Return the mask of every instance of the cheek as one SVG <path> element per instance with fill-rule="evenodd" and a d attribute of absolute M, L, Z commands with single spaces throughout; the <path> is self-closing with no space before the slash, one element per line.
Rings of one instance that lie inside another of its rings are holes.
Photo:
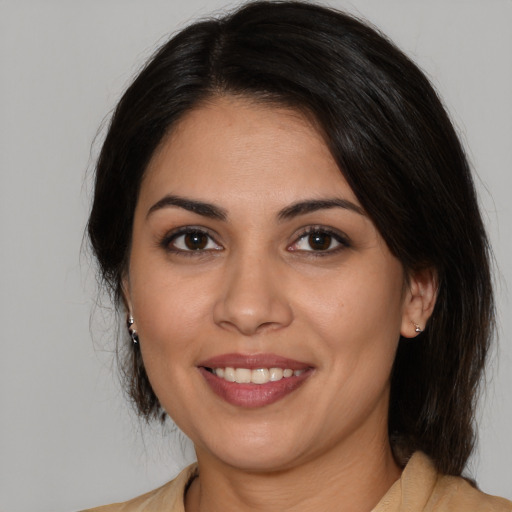
<path fill-rule="evenodd" d="M 146 255 L 141 259 L 134 251 L 130 266 L 130 294 L 135 321 L 140 340 L 140 345 L 145 368 L 152 385 L 162 404 L 168 410 L 168 400 L 175 399 L 167 395 L 166 389 L 175 389 L 197 359 L 198 341 L 204 334 L 204 324 L 208 314 L 211 295 L 208 291 L 209 285 L 205 280 L 192 279 L 188 276 L 181 276 L 176 272 L 171 272 L 168 265 L 161 263 L 161 258 L 153 260 Z"/>
<path fill-rule="evenodd" d="M 214 276 L 210 273 L 199 270 L 192 273 L 188 269 L 187 265 L 179 266 L 166 261 L 166 257 L 159 251 L 152 252 L 134 249 L 131 256 L 130 267 L 130 295 L 132 302 L 133 312 L 140 335 L 146 335 L 151 340 L 164 340 L 176 332 L 188 333 L 197 328 L 198 320 L 204 317 L 215 288 Z"/>
<path fill-rule="evenodd" d="M 351 267 L 350 272 L 340 272 L 338 276 L 324 282 L 323 286 L 307 287 L 315 292 L 301 302 L 302 317 L 307 328 L 315 329 L 315 333 L 322 341 L 320 348 L 322 355 L 320 360 L 326 361 L 329 377 L 334 383 L 331 390 L 341 398 L 335 402 L 343 405 L 344 410 L 359 411 L 363 417 L 387 388 L 399 338 L 402 314 L 402 274 L 401 265 L 386 265 L 386 271 L 380 271 L 381 267 L 372 268 L 368 266 L 361 270 Z"/>
<path fill-rule="evenodd" d="M 402 317 L 403 302 L 402 297 L 403 276 L 400 264 L 389 265 L 384 269 L 371 267 L 342 269 L 319 283 L 303 283 L 303 287 L 294 293 L 303 316 L 307 318 L 307 322 L 319 328 L 326 337 L 333 340 L 357 340 L 359 345 L 370 343 L 376 338 L 396 340 L 399 336 Z"/>
<path fill-rule="evenodd" d="M 193 340 L 197 338 L 201 323 L 207 314 L 208 306 L 207 293 L 194 290 L 193 285 L 181 286 L 179 280 L 174 280 L 174 282 L 167 285 L 161 281 L 152 284 L 150 281 L 146 281 L 139 291 L 134 294 L 134 311 L 137 321 L 139 335 L 142 341 L 141 346 L 153 351 L 172 352 L 185 350 L 189 351 L 194 347 Z"/>
<path fill-rule="evenodd" d="M 183 411 L 187 411 L 187 403 L 196 400 L 188 383 L 196 370 L 195 363 L 198 358 L 198 347 L 197 340 L 200 336 L 200 321 L 204 314 L 204 309 L 196 294 L 187 294 L 177 283 L 168 284 L 159 279 L 153 282 L 148 281 L 134 295 L 135 299 L 134 308 L 137 314 L 140 347 L 145 369 L 152 387 L 162 406 L 181 428 L 186 430 L 191 428 L 183 417 Z M 196 298 L 192 304 L 192 297 Z"/>

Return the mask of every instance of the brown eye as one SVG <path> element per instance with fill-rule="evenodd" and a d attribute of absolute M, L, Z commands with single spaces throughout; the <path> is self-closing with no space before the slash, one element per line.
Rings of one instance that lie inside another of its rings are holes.
<path fill-rule="evenodd" d="M 332 241 L 332 236 L 327 233 L 323 233 L 317 232 L 319 233 L 313 233 L 308 236 L 308 243 L 312 250 L 317 251 L 323 251 L 327 250 L 331 247 Z"/>
<path fill-rule="evenodd" d="M 222 246 L 218 245 L 207 232 L 194 229 L 187 229 L 177 233 L 163 241 L 163 246 L 172 251 L 185 253 L 222 250 Z"/>
<path fill-rule="evenodd" d="M 351 246 L 348 240 L 343 234 L 331 230 L 327 228 L 317 227 L 306 230 L 287 250 L 308 253 L 318 253 L 318 255 L 325 254 L 325 255 L 332 254 Z"/>
<path fill-rule="evenodd" d="M 207 245 L 209 240 L 207 235 L 203 233 L 199 232 L 189 233 L 184 236 L 184 243 L 188 250 L 200 250 L 204 249 Z"/>

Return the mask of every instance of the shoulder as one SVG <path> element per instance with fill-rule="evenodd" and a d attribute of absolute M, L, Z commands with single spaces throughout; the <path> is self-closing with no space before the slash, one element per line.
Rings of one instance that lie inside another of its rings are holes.
<path fill-rule="evenodd" d="M 481 512 L 485 511 L 492 512 L 512 512 L 512 502 L 503 498 L 489 495 L 475 488 L 462 478 L 450 476 L 440 476 L 429 503 L 434 511 L 445 512 Z"/>
<path fill-rule="evenodd" d="M 197 475 L 197 465 L 194 464 L 184 469 L 175 479 L 154 490 L 125 502 L 102 506 L 81 511 L 82 512 L 159 512 L 162 510 L 166 510 L 170 512 L 184 512 L 184 494 L 190 483 Z"/>
<path fill-rule="evenodd" d="M 464 478 L 444 475 L 438 473 L 430 459 L 424 453 L 416 452 L 412 457 L 403 472 L 401 477 L 390 489 L 372 512 L 421 512 L 425 511 L 432 512 L 512 512 L 512 503 L 506 499 L 488 495 L 473 487 Z"/>

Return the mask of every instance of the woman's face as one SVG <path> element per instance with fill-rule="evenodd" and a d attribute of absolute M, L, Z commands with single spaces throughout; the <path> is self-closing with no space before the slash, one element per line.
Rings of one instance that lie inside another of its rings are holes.
<path fill-rule="evenodd" d="M 390 252 L 343 177 L 318 131 L 300 113 L 230 97 L 215 100 L 188 113 L 163 143 L 151 161 L 141 187 L 133 227 L 133 241 L 124 288 L 138 331 L 143 359 L 152 387 L 166 411 L 194 442 L 200 460 L 208 457 L 238 467 L 257 470 L 284 469 L 334 452 L 353 453 L 387 447 L 387 417 L 390 373 L 400 333 L 413 336 L 410 287 L 405 284 L 403 267 Z"/>

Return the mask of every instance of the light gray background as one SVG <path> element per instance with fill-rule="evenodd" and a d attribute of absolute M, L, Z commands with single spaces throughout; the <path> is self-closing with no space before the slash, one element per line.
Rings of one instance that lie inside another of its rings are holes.
<path fill-rule="evenodd" d="M 99 145 L 90 148 L 98 127 L 135 72 L 160 41 L 195 18 L 234 3 L 225 0 L 77 1 L 0 0 L 0 337 L 0 511 L 5 512 L 68 511 L 127 498 L 154 487 L 171 478 L 193 455 L 188 447 L 184 458 L 175 436 L 141 426 L 128 411 L 118 385 L 113 362 L 110 311 L 97 308 L 90 326 L 90 313 L 96 299 L 94 270 L 87 256 L 79 256 L 89 202 L 90 182 L 85 177 Z M 362 15 L 380 27 L 426 70 L 443 97 L 460 132 L 478 175 L 477 181 L 498 264 L 500 343 L 499 357 L 494 358 L 480 419 L 480 446 L 469 468 L 485 491 L 512 498 L 512 350 L 510 286 L 512 282 L 512 171 L 512 0 L 331 0 L 330 4 Z"/>

